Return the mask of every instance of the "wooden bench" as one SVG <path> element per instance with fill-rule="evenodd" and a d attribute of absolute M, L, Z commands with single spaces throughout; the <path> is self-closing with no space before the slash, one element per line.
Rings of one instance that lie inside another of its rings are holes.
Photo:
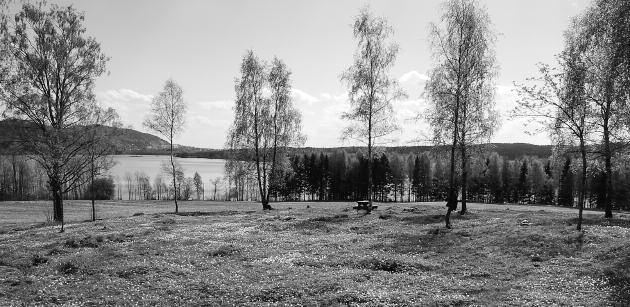
<path fill-rule="evenodd" d="M 370 202 L 366 200 L 361 200 L 363 201 L 357 201 L 357 206 L 353 207 L 353 209 L 358 210 L 365 210 L 369 213 L 373 210 L 377 209 L 378 207 L 371 204 L 370 203 Z"/>

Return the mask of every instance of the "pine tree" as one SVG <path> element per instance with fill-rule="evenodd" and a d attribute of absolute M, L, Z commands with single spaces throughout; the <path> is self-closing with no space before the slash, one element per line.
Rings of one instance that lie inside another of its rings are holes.
<path fill-rule="evenodd" d="M 528 180 L 528 176 L 529 170 L 527 160 L 523 160 L 522 164 L 521 164 L 518 182 L 518 198 L 519 202 L 524 202 L 529 203 L 530 189 L 530 185 Z"/>
<path fill-rule="evenodd" d="M 492 202 L 497 203 L 503 203 L 504 201 L 503 183 L 502 166 L 503 165 L 502 160 L 497 153 L 493 153 L 489 158 L 488 171 L 488 187 L 490 191 L 492 198 Z"/>

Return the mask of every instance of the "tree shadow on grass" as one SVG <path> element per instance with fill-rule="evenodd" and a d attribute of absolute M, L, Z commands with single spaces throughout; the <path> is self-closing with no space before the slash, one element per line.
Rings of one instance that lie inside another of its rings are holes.
<path fill-rule="evenodd" d="M 241 214 L 251 214 L 257 212 L 252 210 L 246 211 L 224 210 L 226 211 L 212 211 L 206 212 L 198 211 L 186 212 L 172 213 L 181 216 L 229 216 Z"/>

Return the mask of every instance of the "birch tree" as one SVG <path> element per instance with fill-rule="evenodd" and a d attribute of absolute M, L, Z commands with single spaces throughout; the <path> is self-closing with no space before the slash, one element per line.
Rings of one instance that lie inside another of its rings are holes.
<path fill-rule="evenodd" d="M 2 57 L 0 61 L 0 98 L 6 105 L 5 115 L 25 120 L 29 123 L 17 136 L 23 148 L 46 172 L 53 201 L 53 216 L 55 221 L 61 222 L 63 232 L 63 195 L 81 184 L 87 176 L 91 159 L 87 152 L 100 139 L 89 137 L 89 129 L 93 128 L 88 120 L 93 117 L 93 112 L 98 109 L 93 92 L 94 80 L 105 72 L 108 59 L 101 51 L 100 44 L 93 38 L 86 35 L 86 30 L 83 25 L 84 15 L 72 7 L 46 6 L 40 3 L 36 5 L 32 4 L 24 4 L 19 12 L 1 28 Z"/>
<path fill-rule="evenodd" d="M 577 40 L 587 45 L 583 52 L 584 61 L 587 68 L 585 97 L 594 105 L 595 112 L 593 118 L 598 128 L 598 132 L 601 136 L 601 145 L 598 151 L 604 161 L 604 196 L 605 218 L 612 218 L 613 158 L 623 145 L 627 144 L 629 139 L 628 128 L 630 124 L 630 2 L 622 0 L 597 0 L 583 13 L 572 26 L 578 34 Z"/>
<path fill-rule="evenodd" d="M 342 131 L 342 139 L 353 139 L 367 145 L 368 181 L 368 200 L 371 204 L 373 196 L 373 147 L 391 142 L 387 137 L 399 128 L 395 121 L 392 102 L 405 96 L 396 79 L 390 76 L 389 72 L 395 63 L 399 48 L 397 44 L 390 41 L 393 30 L 384 18 L 373 16 L 368 8 L 364 8 L 354 20 L 353 33 L 357 46 L 354 56 L 354 62 L 341 76 L 341 81 L 345 83 L 348 89 L 348 98 L 351 110 L 343 114 L 342 118 L 352 123 Z"/>
<path fill-rule="evenodd" d="M 173 79 L 167 80 L 163 89 L 152 101 L 150 114 L 143 123 L 144 126 L 158 133 L 169 140 L 170 166 L 168 170 L 174 191 L 175 213 L 178 213 L 178 198 L 179 186 L 177 182 L 178 172 L 178 165 L 175 160 L 174 155 L 174 138 L 183 131 L 187 106 L 183 98 L 183 90 Z"/>
<path fill-rule="evenodd" d="M 430 79 L 425 86 L 425 94 L 431 104 L 431 109 L 427 117 L 433 131 L 435 144 L 450 144 L 450 162 L 449 185 L 445 222 L 447 227 L 451 228 L 450 217 L 451 212 L 457 209 L 456 150 L 460 149 L 461 159 L 462 215 L 466 212 L 468 155 L 467 148 L 470 144 L 488 140 L 496 129 L 497 117 L 494 107 L 494 87 L 493 80 L 496 74 L 494 49 L 495 36 L 488 13 L 476 0 L 449 0 L 444 3 L 444 10 L 440 25 L 431 23 L 431 46 L 436 63 L 430 74 Z"/>
<path fill-rule="evenodd" d="M 304 138 L 301 132 L 301 113 L 294 107 L 291 96 L 290 72 L 282 60 L 274 58 L 270 68 L 249 49 L 241 62 L 241 76 L 235 81 L 236 101 L 234 109 L 235 117 L 228 138 L 229 147 L 240 154 L 239 159 L 252 160 L 255 166 L 258 190 L 264 211 L 272 208 L 269 204 L 269 189 L 273 184 L 276 176 L 279 159 L 285 155 L 286 148 L 291 145 L 302 145 Z"/>
<path fill-rule="evenodd" d="M 581 230 L 583 211 L 586 193 L 586 183 L 588 166 L 587 155 L 587 145 L 595 130 L 591 117 L 595 111 L 587 100 L 585 90 L 585 86 L 587 74 L 587 68 L 583 58 L 583 49 L 585 45 L 579 39 L 575 32 L 568 31 L 565 35 L 566 46 L 562 54 L 558 56 L 559 68 L 555 68 L 543 64 L 539 66 L 539 77 L 529 78 L 529 85 L 521 85 L 519 89 L 520 99 L 519 104 L 515 111 L 517 116 L 524 116 L 532 118 L 540 123 L 551 132 L 552 139 L 558 148 L 570 148 L 577 144 L 577 148 L 581 159 L 581 169 L 582 173 L 579 184 L 578 217 L 577 230 Z"/>

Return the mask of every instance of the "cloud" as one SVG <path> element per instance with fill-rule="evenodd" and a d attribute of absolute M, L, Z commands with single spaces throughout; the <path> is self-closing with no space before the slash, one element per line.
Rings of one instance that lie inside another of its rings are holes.
<path fill-rule="evenodd" d="M 212 110 L 216 109 L 229 110 L 234 106 L 234 101 L 230 100 L 217 100 L 215 101 L 203 101 L 195 102 L 199 107 L 205 110 Z"/>
<path fill-rule="evenodd" d="M 225 142 L 225 138 L 233 117 L 232 107 L 234 102 L 228 99 L 220 99 L 222 100 L 202 101 L 186 101 L 188 105 L 187 113 L 185 119 L 184 131 L 180 135 L 175 138 L 175 143 L 191 146 L 217 148 L 221 148 Z M 142 123 L 150 111 L 150 106 L 153 96 L 140 93 L 130 89 L 115 89 L 96 93 L 98 101 L 107 107 L 111 107 L 117 110 L 124 125 L 131 125 L 134 129 L 148 133 L 155 134 L 155 132 L 150 131 L 143 127 Z"/>
<path fill-rule="evenodd" d="M 307 136 L 306 146 L 323 147 L 360 144 L 342 144 L 340 140 L 341 132 L 350 122 L 341 119 L 342 114 L 350 109 L 347 92 L 314 94 L 298 89 L 293 89 L 291 93 L 296 107 L 302 114 L 303 133 Z M 189 101 L 185 127 L 182 134 L 175 139 L 176 143 L 192 146 L 216 148 L 222 148 L 234 116 L 232 108 L 234 104 L 233 100 L 228 99 Z M 529 135 L 526 130 L 535 130 L 535 123 L 523 118 L 508 118 L 509 112 L 516 105 L 518 96 L 513 85 L 498 85 L 496 91 L 496 107 L 501 116 L 501 125 L 493 138 L 493 142 L 528 142 L 540 144 L 549 144 L 548 135 Z M 417 94 L 393 103 L 395 121 L 402 129 L 394 135 L 399 140 L 391 145 L 411 145 L 416 140 L 426 138 L 431 129 L 425 119 L 428 105 L 424 98 Z M 150 110 L 150 102 L 154 96 L 144 94 L 128 89 L 117 89 L 97 93 L 97 99 L 106 106 L 115 108 L 119 113 L 124 124 L 131 125 L 136 129 L 151 133 L 142 126 L 142 122 Z M 403 79 L 412 80 L 422 80 L 417 74 L 411 72 Z"/>
<path fill-rule="evenodd" d="M 429 77 L 425 74 L 419 72 L 415 70 L 413 70 L 404 74 L 399 78 L 399 82 L 402 83 L 408 83 L 408 82 L 416 84 L 423 82 L 429 81 Z"/>
<path fill-rule="evenodd" d="M 234 117 L 233 112 L 234 100 L 222 99 L 221 100 L 203 101 L 194 101 L 189 103 L 187 112 L 185 128 L 181 135 L 176 139 L 176 143 L 192 146 L 208 148 L 223 148 L 228 131 Z"/>
<path fill-rule="evenodd" d="M 96 98 L 103 106 L 114 108 L 119 114 L 123 124 L 132 126 L 136 129 L 141 129 L 145 115 L 150 111 L 150 105 L 153 95 L 142 94 L 130 89 L 118 89 L 116 90 L 110 90 L 96 93 Z"/>
<path fill-rule="evenodd" d="M 291 90 L 291 94 L 292 98 L 297 102 L 295 103 L 304 103 L 312 106 L 315 103 L 319 101 L 319 99 L 301 90 L 296 88 L 292 88 Z"/>

